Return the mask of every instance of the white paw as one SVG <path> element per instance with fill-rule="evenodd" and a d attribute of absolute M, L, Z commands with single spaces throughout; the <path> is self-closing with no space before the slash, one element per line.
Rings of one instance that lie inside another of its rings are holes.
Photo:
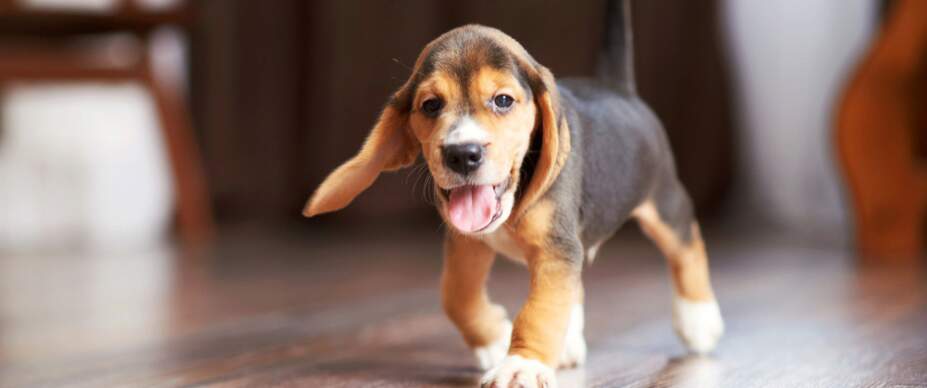
<path fill-rule="evenodd" d="M 711 352 L 716 346 L 724 331 L 724 326 L 719 307 L 716 301 L 698 302 L 688 301 L 680 297 L 674 297 L 673 310 L 673 321 L 674 329 L 688 348 L 693 352 L 699 354 L 705 354 Z"/>
<path fill-rule="evenodd" d="M 504 359 L 500 365 L 487 372 L 481 379 L 481 387 L 488 388 L 507 388 L 511 387 L 528 388 L 551 388 L 556 387 L 557 383 L 555 373 L 553 369 L 539 361 L 531 359 L 527 359 L 517 355 L 509 355 Z"/>
<path fill-rule="evenodd" d="M 584 364 L 586 359 L 587 351 L 586 343 L 583 335 L 584 325 L 583 304 L 575 304 L 572 310 L 565 338 L 564 347 L 558 362 L 559 368 L 566 368 L 578 366 Z"/>
<path fill-rule="evenodd" d="M 500 337 L 493 342 L 485 346 L 474 348 L 473 351 L 479 365 L 482 370 L 488 370 L 500 364 L 507 354 L 509 348 L 513 327 L 511 321 L 505 319 Z"/>

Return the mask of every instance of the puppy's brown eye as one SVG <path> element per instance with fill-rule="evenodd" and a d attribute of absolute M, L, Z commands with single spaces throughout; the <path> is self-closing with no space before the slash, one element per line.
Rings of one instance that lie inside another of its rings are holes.
<path fill-rule="evenodd" d="M 514 101 L 513 97 L 505 94 L 500 94 L 495 96 L 493 100 L 493 104 L 498 108 L 503 110 L 507 109 L 511 107 Z"/>
<path fill-rule="evenodd" d="M 422 104 L 421 109 L 425 114 L 430 115 L 434 115 L 438 113 L 444 105 L 443 101 L 437 98 L 432 98 L 425 100 Z"/>

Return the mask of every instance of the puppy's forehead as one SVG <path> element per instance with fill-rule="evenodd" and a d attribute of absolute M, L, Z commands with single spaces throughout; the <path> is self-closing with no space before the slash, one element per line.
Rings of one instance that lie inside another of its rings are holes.
<path fill-rule="evenodd" d="M 537 65 L 534 61 L 517 41 L 496 29 L 475 25 L 469 25 L 454 29 L 442 35 L 427 45 L 416 61 L 412 76 L 405 88 L 406 97 L 412 97 L 420 84 L 438 71 L 453 77 L 461 85 L 468 85 L 471 79 L 481 68 L 490 67 L 495 69 L 512 71 L 527 89 L 529 80 L 525 80 L 524 67 Z"/>

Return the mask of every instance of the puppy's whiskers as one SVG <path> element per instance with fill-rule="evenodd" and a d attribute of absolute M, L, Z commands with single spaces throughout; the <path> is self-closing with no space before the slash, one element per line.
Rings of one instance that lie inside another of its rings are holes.
<path fill-rule="evenodd" d="M 405 183 L 408 183 L 408 177 L 413 177 L 412 191 L 416 192 L 419 181 L 423 180 L 423 175 L 428 175 L 426 171 L 428 166 L 423 162 L 415 165 L 407 176 L 407 179 Z"/>
<path fill-rule="evenodd" d="M 425 198 L 425 202 L 432 206 L 436 206 L 435 198 L 437 194 L 435 191 L 435 185 L 433 179 L 430 174 L 426 174 L 425 181 L 425 186 L 423 190 L 423 194 Z"/>
<path fill-rule="evenodd" d="M 412 192 L 419 192 L 418 187 L 420 182 L 422 184 L 421 194 L 424 201 L 428 204 L 433 206 L 435 205 L 434 196 L 435 196 L 433 179 L 428 169 L 426 162 L 422 162 L 415 165 L 407 176 L 406 183 L 408 183 L 408 177 L 413 177 Z"/>

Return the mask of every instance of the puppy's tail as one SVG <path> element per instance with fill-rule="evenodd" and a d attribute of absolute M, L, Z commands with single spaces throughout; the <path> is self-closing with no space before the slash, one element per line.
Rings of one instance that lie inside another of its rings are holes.
<path fill-rule="evenodd" d="M 599 63 L 599 76 L 623 93 L 630 94 L 636 94 L 636 89 L 634 77 L 633 54 L 633 43 L 630 2 L 629 0 L 607 0 L 606 24 L 603 53 Z"/>

